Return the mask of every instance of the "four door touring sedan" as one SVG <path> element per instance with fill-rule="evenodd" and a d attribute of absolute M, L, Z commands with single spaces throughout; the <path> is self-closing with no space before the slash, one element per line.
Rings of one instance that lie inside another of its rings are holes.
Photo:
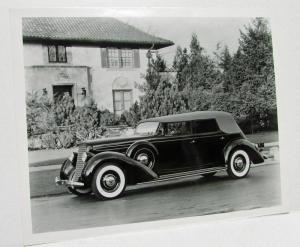
<path fill-rule="evenodd" d="M 247 140 L 245 136 L 233 118 L 229 113 L 217 111 L 200 111 L 188 113 L 177 114 L 143 120 L 137 125 L 134 136 L 118 138 L 106 138 L 79 143 L 78 153 L 73 153 L 62 165 L 59 178 L 56 178 L 56 184 L 66 185 L 71 192 L 77 195 L 85 195 L 93 193 L 100 199 L 111 199 L 119 197 L 124 191 L 127 185 L 131 185 L 148 182 L 154 182 L 198 175 L 210 177 L 220 171 L 226 170 L 229 176 L 236 179 L 244 178 L 249 172 L 251 163 L 257 164 L 265 161 L 256 146 Z"/>

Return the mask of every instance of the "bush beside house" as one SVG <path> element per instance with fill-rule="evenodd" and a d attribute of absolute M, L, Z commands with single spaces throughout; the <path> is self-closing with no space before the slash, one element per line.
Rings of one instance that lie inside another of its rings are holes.
<path fill-rule="evenodd" d="M 126 118 L 126 116 L 119 117 L 115 117 L 113 113 L 109 112 L 108 110 L 100 111 L 92 99 L 87 101 L 88 103 L 80 107 L 76 107 L 72 98 L 68 95 L 64 95 L 60 100 L 52 101 L 45 95 L 40 95 L 36 92 L 27 95 L 26 99 L 27 109 L 27 123 L 28 147 L 30 150 L 41 149 L 46 149 L 69 148 L 75 146 L 78 140 L 86 140 L 98 138 L 105 136 L 117 135 L 118 131 L 124 132 L 126 130 L 126 126 L 121 126 L 116 129 L 108 126 L 120 125 L 123 123 L 132 123 L 132 120 Z"/>

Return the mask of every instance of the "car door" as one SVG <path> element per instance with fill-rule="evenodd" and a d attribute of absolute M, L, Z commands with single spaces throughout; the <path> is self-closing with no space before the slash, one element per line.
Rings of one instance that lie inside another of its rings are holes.
<path fill-rule="evenodd" d="M 217 123 L 215 119 L 207 119 L 203 120 L 198 120 L 192 121 L 192 132 L 194 136 L 194 145 L 196 146 L 197 152 L 194 158 L 194 165 L 199 168 L 203 168 L 215 166 L 219 165 L 223 165 L 223 148 L 225 144 L 225 139 L 224 134 L 219 128 Z"/>
<path fill-rule="evenodd" d="M 164 135 L 155 141 L 155 146 L 157 147 L 159 154 L 159 164 L 156 168 L 156 172 L 161 175 L 161 174 L 165 174 L 179 172 L 188 170 L 192 166 L 194 157 L 191 154 L 191 149 L 194 148 L 193 139 L 191 135 L 191 130 L 189 122 L 171 122 L 169 123 L 163 123 L 164 127 Z"/>

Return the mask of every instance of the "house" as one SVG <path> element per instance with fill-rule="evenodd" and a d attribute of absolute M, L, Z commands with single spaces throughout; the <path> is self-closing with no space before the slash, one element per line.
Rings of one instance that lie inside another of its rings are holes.
<path fill-rule="evenodd" d="M 55 100 L 67 93 L 72 96 L 76 105 L 83 105 L 87 99 L 93 98 L 99 109 L 107 109 L 116 114 L 121 114 L 124 110 L 128 110 L 141 93 L 137 87 L 143 80 L 142 75 L 146 72 L 148 60 L 146 56 L 149 49 L 155 50 L 174 45 L 171 41 L 148 34 L 132 26 L 113 18 L 93 17 L 27 17 L 22 19 L 23 31 L 24 59 L 26 92 L 39 92 Z"/>

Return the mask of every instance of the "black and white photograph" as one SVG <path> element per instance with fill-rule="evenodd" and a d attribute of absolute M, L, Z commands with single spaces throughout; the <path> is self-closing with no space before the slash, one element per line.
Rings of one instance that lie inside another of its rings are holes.
<path fill-rule="evenodd" d="M 276 94 L 271 21 L 266 17 L 116 17 L 62 17 L 32 16 L 22 18 L 22 33 L 26 113 L 28 161 L 32 234 L 54 232 L 183 218 L 271 208 L 282 205 Z"/>

